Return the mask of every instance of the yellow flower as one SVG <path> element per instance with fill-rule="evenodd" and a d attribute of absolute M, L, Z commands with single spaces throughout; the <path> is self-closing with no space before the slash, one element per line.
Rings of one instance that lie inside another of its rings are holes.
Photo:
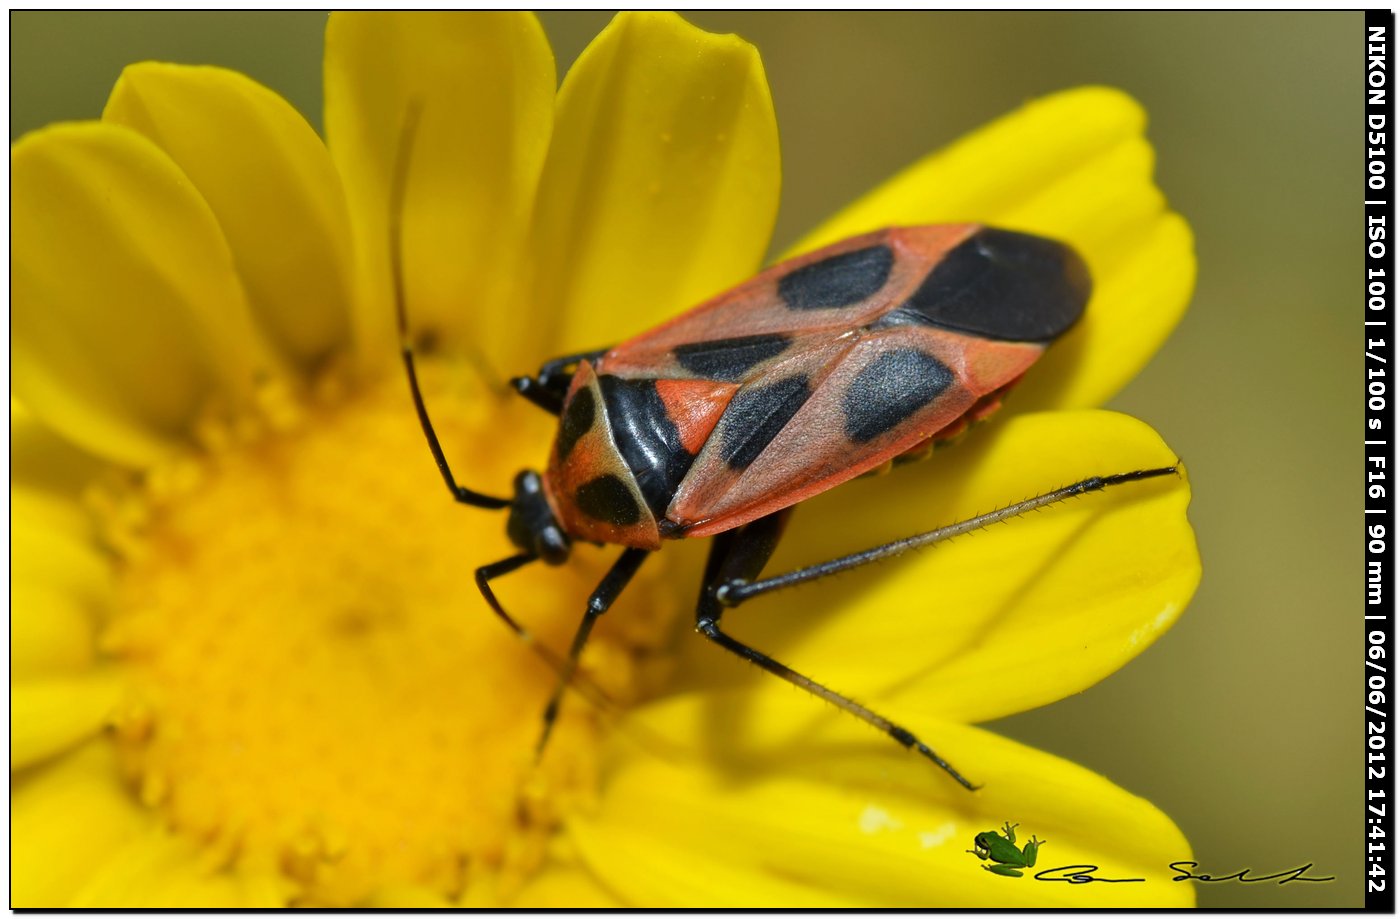
<path fill-rule="evenodd" d="M 753 273 L 767 246 L 778 202 L 779 161 L 773 109 L 757 51 L 736 37 L 705 34 L 670 14 L 622 14 L 584 51 L 556 95 L 552 52 L 530 15 L 334 15 L 326 44 L 326 147 L 285 101 L 243 76 L 219 69 L 141 63 L 123 72 L 100 122 L 53 125 L 12 148 L 13 369 L 12 880 L 15 906 L 587 905 L 1189 905 L 1191 889 L 1167 882 L 1166 862 L 1191 855 L 1179 831 L 1154 807 L 1082 768 L 967 726 L 1064 697 L 1113 672 L 1171 625 L 1200 578 L 1182 479 L 1156 480 L 1087 497 L 969 538 L 732 613 L 734 633 L 915 729 L 984 789 L 971 794 L 864 726 L 678 632 L 695 592 L 696 546 L 680 545 L 650 564 L 596 631 L 582 668 L 625 712 L 602 711 L 571 695 L 542 764 L 531 753 L 552 674 L 483 609 L 470 569 L 512 553 L 500 518 L 452 504 L 433 470 L 395 358 L 387 233 L 389 175 L 410 98 L 424 103 L 405 210 L 407 301 L 422 342 L 426 396 L 459 480 L 501 494 L 516 469 L 541 465 L 550 421 L 500 385 L 557 353 L 619 340 Z M 1139 369 L 1181 316 L 1194 279 L 1189 230 L 1153 185 L 1142 111 L 1120 92 L 1091 87 L 1039 100 L 914 167 L 817 230 L 798 250 L 883 225 L 975 220 L 1067 240 L 1086 256 L 1098 286 L 1084 321 L 1030 373 L 1003 416 L 925 465 L 843 487 L 803 505 L 774 572 L 950 522 L 1094 474 L 1170 465 L 1176 458 L 1141 422 L 1094 409 Z M 615 549 L 579 547 L 569 565 L 498 581 L 504 604 L 554 648 L 565 643 Z M 1041 864 L 1091 863 L 1140 884 L 1051 884 L 992 876 L 965 850 L 1006 819 L 1047 841 Z"/>

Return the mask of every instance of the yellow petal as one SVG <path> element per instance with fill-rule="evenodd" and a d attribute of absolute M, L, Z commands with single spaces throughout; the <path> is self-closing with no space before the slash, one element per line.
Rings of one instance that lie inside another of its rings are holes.
<path fill-rule="evenodd" d="M 10 404 L 11 482 L 42 489 L 66 496 L 75 497 L 102 472 L 105 464 L 96 457 L 74 445 L 40 422 L 22 402 L 12 397 Z"/>
<path fill-rule="evenodd" d="M 94 531 L 93 521 L 82 505 L 73 497 L 38 488 L 12 483 L 10 496 L 12 513 L 23 516 L 31 525 L 63 532 L 68 535 L 88 539 Z"/>
<path fill-rule="evenodd" d="M 1094 407 L 1113 395 L 1138 372 L 1182 316 L 1194 283 L 1195 266 L 1190 233 L 1182 219 L 1168 211 L 1161 193 L 1152 182 L 1152 150 L 1143 138 L 1145 114 L 1128 95 L 1102 86 L 1065 91 L 1036 101 L 924 159 L 831 219 L 792 248 L 795 253 L 886 225 L 972 221 L 1033 232 L 1070 243 L 1087 259 L 1096 289 L 1082 321 L 1026 377 L 1025 388 L 1033 394 L 1014 409 Z"/>
<path fill-rule="evenodd" d="M 11 512 L 17 537 L 21 529 L 37 538 L 50 531 L 61 532 L 65 538 L 77 537 L 79 542 L 89 543 L 94 531 L 93 522 L 82 504 L 82 497 L 87 487 L 105 473 L 107 464 L 71 443 L 40 422 L 21 402 L 12 398 L 10 427 L 11 445 Z M 62 568 L 71 558 L 69 554 L 57 548 L 58 556 L 54 561 Z M 31 558 L 42 565 L 46 560 L 42 552 L 34 552 Z"/>
<path fill-rule="evenodd" d="M 98 740 L 60 759 L 16 786 L 11 799 L 11 906 L 23 908 L 53 908 L 69 906 L 75 892 L 95 875 L 119 850 L 149 826 L 150 815 L 141 809 L 118 779 L 118 766 L 109 744 Z"/>
<path fill-rule="evenodd" d="M 347 210 L 340 182 L 325 147 L 305 119 L 280 96 L 241 74 L 219 68 L 143 63 L 127 67 L 113 89 L 102 120 L 135 129 L 159 145 L 186 174 L 213 211 L 227 239 L 253 312 L 271 341 L 296 362 L 311 366 L 346 344 L 351 309 L 350 240 Z"/>
<path fill-rule="evenodd" d="M 451 904 L 441 894 L 423 887 L 404 885 L 377 890 L 363 906 L 373 909 L 394 909 L 407 910 L 451 908 Z"/>
<path fill-rule="evenodd" d="M 517 909 L 558 910 L 610 909 L 615 910 L 625 907 L 626 903 L 602 886 L 595 875 L 579 867 L 567 866 L 550 866 L 533 877 L 511 901 L 511 907 Z"/>
<path fill-rule="evenodd" d="M 151 828 L 119 849 L 73 898 L 73 907 L 83 909 L 261 909 L 286 908 L 286 898 L 274 895 L 276 886 L 262 877 L 242 875 L 217 868 L 193 843 L 159 828 Z"/>
<path fill-rule="evenodd" d="M 17 581 L 36 582 L 60 587 L 77 597 L 89 600 L 104 599 L 111 587 L 112 563 L 92 543 L 62 531 L 33 525 L 26 520 L 27 514 L 17 514 L 12 511 L 13 537 L 11 552 L 12 575 Z"/>
<path fill-rule="evenodd" d="M 994 718 L 1054 701 L 1092 685 L 1144 650 L 1180 615 L 1200 579 L 1200 561 L 1186 513 L 1190 490 L 1183 473 L 1087 494 L 969 535 L 821 582 L 822 587 L 789 590 L 728 612 L 727 631 L 828 686 L 859 698 L 896 720 L 913 711 L 964 722 Z M 784 545 L 766 570 L 774 574 L 966 519 L 1092 476 L 1171 466 L 1178 459 L 1145 424 L 1116 412 L 1088 411 L 1024 415 L 971 432 L 964 443 L 890 475 L 851 483 L 803 504 L 792 520 Z M 687 649 L 688 686 L 737 679 L 787 695 L 788 686 L 745 665 L 718 660 L 719 648 Z"/>
<path fill-rule="evenodd" d="M 605 781 L 605 794 L 596 817 L 573 820 L 569 829 L 588 867 L 633 905 L 656 907 L 844 907 L 1182 907 L 1194 905 L 1191 886 L 1171 881 L 1170 861 L 1191 858 L 1189 844 L 1170 820 L 1148 803 L 1082 767 L 974 728 L 936 721 L 913 725 L 985 787 L 967 793 L 927 762 L 829 708 L 813 721 L 795 692 L 757 700 L 744 694 L 687 694 L 630 715 L 670 737 L 688 738 L 691 746 L 672 760 L 646 755 L 625 756 Z M 1018 879 L 990 874 L 969 850 L 977 833 L 998 829 L 1006 821 L 1017 823 L 1022 845 L 1033 834 L 1044 842 L 1035 867 Z M 1142 882 L 1077 884 L 1036 881 L 1033 872 L 1074 864 L 1097 866 L 1100 878 L 1144 878 Z"/>
<path fill-rule="evenodd" d="M 93 523 L 77 498 L 85 483 L 97 475 L 103 464 L 49 432 L 18 404 L 12 401 L 11 568 L 10 664 L 12 685 L 17 681 L 83 671 L 95 660 L 95 618 L 112 587 L 110 562 L 95 545 Z"/>
<path fill-rule="evenodd" d="M 66 749 L 91 736 L 101 727 L 119 698 L 121 684 L 113 674 L 102 672 L 24 682 L 11 687 L 11 770 L 31 765 Z"/>
<path fill-rule="evenodd" d="M 1029 411 L 1061 407 L 1091 407 L 1105 402 L 1145 365 L 1178 323 L 1194 287 L 1196 271 L 1192 232 L 1184 219 L 1175 214 L 1164 214 L 1148 227 L 1137 229 L 1132 250 L 1098 281 L 1090 309 L 1083 320 L 1049 350 L 1024 378 L 1024 391 L 1018 394 L 1014 411 Z"/>
<path fill-rule="evenodd" d="M 752 274 L 767 246 L 777 209 L 780 169 L 776 121 L 758 51 L 736 36 L 707 34 L 671 13 L 621 13 L 584 51 L 562 84 L 556 130 L 541 186 L 533 247 L 534 311 L 528 318 L 536 330 L 557 328 L 552 351 L 564 352 L 611 344 Z M 549 352 L 549 341 L 540 341 L 540 356 Z"/>
<path fill-rule="evenodd" d="M 787 909 L 853 909 L 870 905 L 841 891 L 822 888 L 786 877 L 782 871 L 764 871 L 754 857 L 729 858 L 731 848 L 706 835 L 713 848 L 696 846 L 670 836 L 657 839 L 658 824 L 635 825 L 635 815 L 628 814 L 616 822 L 574 830 L 579 844 L 590 850 L 593 871 L 621 891 L 624 902 L 633 907 L 661 909 L 706 908 L 713 909 L 779 907 Z M 667 818 L 666 833 L 674 832 L 677 825 Z"/>
<path fill-rule="evenodd" d="M 127 463 L 151 462 L 177 443 L 209 399 L 219 393 L 236 401 L 249 399 L 260 350 L 225 241 L 207 205 L 168 157 L 138 133 L 112 124 L 78 123 L 53 126 L 22 137 L 12 149 L 13 358 L 15 391 L 48 426 L 95 454 Z"/>
<path fill-rule="evenodd" d="M 76 596 L 55 586 L 38 584 L 18 576 L 11 587 L 11 686 L 21 685 L 30 680 L 83 671 L 90 667 L 95 655 L 93 614 Z"/>
<path fill-rule="evenodd" d="M 11 522 L 12 539 L 11 558 L 12 577 L 19 581 L 59 586 L 76 596 L 90 600 L 104 597 L 110 589 L 111 564 L 88 536 L 91 530 L 53 524 L 54 517 L 41 510 L 43 504 L 25 500 L 11 506 Z M 82 520 L 83 510 L 75 505 L 68 509 L 76 520 Z M 27 494 L 30 489 L 21 489 L 20 494 Z"/>
<path fill-rule="evenodd" d="M 325 59 L 325 126 L 332 157 L 345 180 L 364 292 L 356 318 L 357 343 L 368 360 L 395 356 L 387 229 L 389 184 L 410 101 L 418 100 L 422 113 L 409 166 L 404 239 L 407 303 L 413 328 L 442 335 L 488 364 L 520 371 L 522 341 L 539 333 L 524 323 L 510 299 L 540 170 L 549 143 L 556 76 L 551 50 L 535 17 L 524 13 L 335 13 L 327 28 Z"/>
<path fill-rule="evenodd" d="M 161 828 L 151 827 L 116 851 L 99 872 L 75 893 L 72 904 L 78 909 L 156 907 L 156 887 L 184 880 L 177 875 L 193 874 L 193 869 L 188 863 L 189 854 Z"/>
<path fill-rule="evenodd" d="M 1142 134 L 1146 116 L 1139 105 L 1120 91 L 1101 87 L 1088 87 L 1063 92 L 1034 101 L 958 140 L 947 148 L 926 157 L 829 219 L 793 247 L 794 254 L 884 226 L 981 219 L 980 215 L 1004 213 L 1019 206 L 1028 196 L 1039 194 L 1092 159 Z"/>
<path fill-rule="evenodd" d="M 200 854 L 192 851 L 170 876 L 165 868 L 160 875 L 152 877 L 149 895 L 133 900 L 131 904 L 163 909 L 224 909 L 241 911 L 287 909 L 287 898 L 277 893 L 278 883 L 272 879 L 248 877 L 225 870 L 213 870 L 199 863 Z"/>
<path fill-rule="evenodd" d="M 80 533 L 66 527 L 50 525 L 50 514 L 36 511 L 33 502 L 12 500 L 11 597 L 11 685 L 24 680 L 86 670 L 94 660 L 96 614 L 111 592 L 112 574 L 109 562 L 98 551 L 86 533 Z"/>

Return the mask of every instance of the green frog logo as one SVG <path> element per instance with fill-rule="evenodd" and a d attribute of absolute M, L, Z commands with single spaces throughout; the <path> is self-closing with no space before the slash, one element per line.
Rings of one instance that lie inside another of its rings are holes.
<path fill-rule="evenodd" d="M 1022 877 L 1024 868 L 1035 866 L 1039 847 L 1045 843 L 1032 836 L 1022 849 L 1016 849 L 1015 824 L 1004 823 L 1004 835 L 993 831 L 978 833 L 974 839 L 974 849 L 967 851 L 984 861 L 993 862 L 982 866 L 986 870 L 999 875 L 1010 877 Z"/>

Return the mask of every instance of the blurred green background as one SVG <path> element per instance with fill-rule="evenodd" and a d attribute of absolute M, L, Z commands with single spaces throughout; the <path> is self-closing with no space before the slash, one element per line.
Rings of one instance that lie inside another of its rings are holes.
<path fill-rule="evenodd" d="M 1359 319 L 1362 13 L 705 13 L 687 16 L 706 30 L 740 33 L 762 50 L 777 109 L 783 147 L 784 189 L 775 252 L 834 210 L 928 151 L 1035 96 L 1082 83 L 1115 84 L 1136 96 L 1150 112 L 1160 185 L 1195 228 L 1200 269 L 1196 298 L 1182 326 L 1149 367 L 1111 406 L 1150 421 L 1190 465 L 1196 499 L 1191 512 L 1206 567 L 1201 589 L 1180 624 L 1127 668 L 1077 697 L 990 726 L 1002 733 L 1087 765 L 1162 807 L 1188 834 L 1204 871 L 1225 875 L 1249 866 L 1261 875 L 1314 862 L 1313 876 L 1336 875 L 1334 884 L 1201 884 L 1201 906 L 1359 906 L 1362 901 L 1361 541 Z M 322 13 L 25 13 L 11 13 L 11 138 L 53 120 L 95 118 L 123 64 L 146 59 L 218 64 L 242 70 L 287 96 L 319 128 Z M 561 73 L 609 17 L 605 13 L 543 13 Z"/>

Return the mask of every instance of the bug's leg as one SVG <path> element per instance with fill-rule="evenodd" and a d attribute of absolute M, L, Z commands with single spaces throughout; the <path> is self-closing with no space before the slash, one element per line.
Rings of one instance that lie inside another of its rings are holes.
<path fill-rule="evenodd" d="M 953 524 L 828 561 L 759 580 L 740 575 L 727 580 L 716 587 L 716 600 L 725 607 L 733 607 L 760 595 L 821 578 L 953 538 L 1083 494 L 1136 481 L 1177 474 L 1178 465 L 1089 478 L 1027 500 Z"/>
<path fill-rule="evenodd" d="M 550 360 L 541 365 L 536 377 L 539 384 L 548 387 L 565 389 L 582 361 L 595 362 L 610 350 L 610 348 L 600 348 L 559 357 Z"/>
<path fill-rule="evenodd" d="M 595 361 L 609 349 L 599 349 L 556 358 L 543 364 L 535 377 L 516 377 L 509 382 L 526 399 L 553 415 L 557 415 L 561 412 L 565 394 L 579 363 L 585 360 Z"/>
<path fill-rule="evenodd" d="M 804 690 L 831 703 L 882 731 L 906 748 L 915 750 L 943 769 L 966 789 L 976 790 L 972 784 L 914 734 L 862 705 L 824 686 L 721 631 L 719 623 L 724 610 L 716 595 L 720 586 L 738 580 L 748 581 L 758 575 L 776 548 L 789 512 L 783 511 L 744 526 L 724 540 L 717 539 L 713 546 L 696 612 L 696 629 L 714 643 Z"/>
<path fill-rule="evenodd" d="M 619 557 L 590 596 L 582 619 L 573 639 L 568 656 L 560 669 L 560 678 L 543 714 L 543 725 L 536 749 L 537 757 L 543 752 L 557 717 L 564 689 L 575 678 L 578 659 L 598 617 L 608 610 L 628 584 L 650 552 L 644 549 L 628 548 Z"/>
<path fill-rule="evenodd" d="M 392 285 L 401 354 L 415 408 L 432 455 L 447 486 L 456 501 L 478 507 L 498 509 L 510 506 L 511 500 L 487 495 L 465 488 L 457 483 L 450 469 L 428 414 L 421 392 L 408 327 L 402 257 L 402 220 L 408 171 L 421 105 L 414 101 L 410 106 L 401 132 L 390 191 L 389 236 Z"/>
<path fill-rule="evenodd" d="M 522 553 L 476 569 L 475 574 L 476 585 L 495 615 L 505 623 L 517 637 L 527 644 L 536 646 L 544 654 L 549 654 L 548 650 L 536 644 L 533 634 L 505 611 L 489 585 L 490 581 L 510 573 L 529 563 L 537 560 L 537 556 L 529 553 Z"/>
<path fill-rule="evenodd" d="M 475 569 L 475 580 L 478 588 L 494 613 L 521 641 L 529 646 L 560 678 L 560 686 L 571 685 L 590 701 L 606 710 L 614 710 L 618 707 L 606 695 L 602 689 L 582 675 L 573 672 L 567 661 L 554 654 L 549 648 L 537 641 L 532 633 L 505 610 L 489 585 L 492 580 L 510 573 L 538 559 L 530 553 L 521 553 L 517 555 Z"/>

